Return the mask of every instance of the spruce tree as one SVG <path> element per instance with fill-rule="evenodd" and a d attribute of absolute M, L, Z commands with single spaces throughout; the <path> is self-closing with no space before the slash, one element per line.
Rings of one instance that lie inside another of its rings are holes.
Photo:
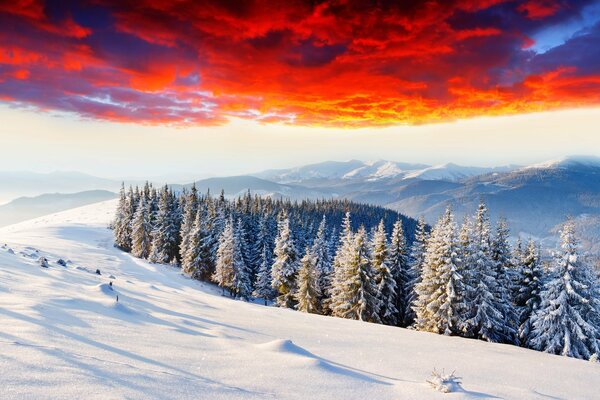
<path fill-rule="evenodd" d="M 387 261 L 388 266 L 395 282 L 396 292 L 394 305 L 397 311 L 397 324 L 402 325 L 407 324 L 408 320 L 413 319 L 405 313 L 409 307 L 410 295 L 412 291 L 409 264 L 408 250 L 403 228 L 402 221 L 399 217 L 394 224 L 391 236 L 391 241 Z M 380 231 L 383 228 L 381 220 L 378 230 Z"/>
<path fill-rule="evenodd" d="M 205 244 L 207 236 L 202 219 L 202 210 L 197 210 L 192 226 L 187 235 L 188 235 L 186 250 L 182 257 L 182 266 L 183 272 L 196 279 L 206 278 L 208 272 L 205 267 L 210 256 L 206 247 Z"/>
<path fill-rule="evenodd" d="M 459 268 L 458 247 L 456 239 L 456 229 L 452 212 L 449 206 L 445 213 L 435 225 L 427 242 L 427 247 L 421 273 L 421 281 L 416 285 L 415 290 L 417 297 L 413 308 L 416 315 L 415 326 L 419 330 L 449 335 L 459 333 L 461 328 L 459 324 L 464 307 L 464 299 L 463 278 L 460 273 Z"/>
<path fill-rule="evenodd" d="M 193 184 L 190 194 L 181 198 L 185 200 L 183 207 L 183 216 L 181 226 L 180 235 L 181 241 L 179 251 L 182 264 L 186 254 L 189 249 L 190 241 L 190 233 L 194 227 L 195 220 L 197 216 L 198 205 L 197 190 Z"/>
<path fill-rule="evenodd" d="M 350 261 L 349 260 L 354 250 L 354 234 L 351 227 L 351 215 L 347 211 L 342 223 L 342 229 L 333 261 L 333 272 L 330 285 L 330 295 L 326 302 L 329 309 L 333 314 L 335 307 L 341 306 L 346 299 L 345 290 L 346 292 L 346 281 L 347 273 L 346 269 Z"/>
<path fill-rule="evenodd" d="M 382 219 L 373 235 L 371 246 L 371 263 L 375 278 L 375 282 L 377 286 L 377 299 L 379 303 L 379 316 L 382 323 L 394 326 L 398 324 L 400 316 L 397 307 L 397 282 L 387 262 L 394 262 L 388 256 L 388 248 L 384 222 Z"/>
<path fill-rule="evenodd" d="M 404 293 L 406 294 L 406 305 L 404 319 L 404 326 L 410 326 L 414 323 L 416 315 L 413 309 L 417 298 L 415 288 L 421 280 L 422 268 L 424 262 L 428 237 L 427 226 L 423 217 L 420 217 L 418 221 L 414 240 L 410 252 L 410 256 L 408 261 L 409 265 L 408 280 L 407 284 L 404 289 Z M 393 237 L 397 235 L 392 235 Z"/>
<path fill-rule="evenodd" d="M 132 223 L 135 210 L 134 203 L 134 194 L 131 186 L 128 193 L 126 195 L 124 185 L 122 185 L 120 193 L 119 201 L 115 220 L 113 224 L 114 228 L 115 245 L 122 250 L 129 252 L 131 248 Z"/>
<path fill-rule="evenodd" d="M 541 301 L 541 294 L 543 283 L 544 273 L 541 264 L 538 248 L 535 242 L 529 239 L 527 247 L 523 253 L 523 258 L 520 262 L 520 267 L 517 268 L 517 279 L 515 293 L 515 302 L 519 318 L 519 326 L 518 335 L 522 345 L 528 342 L 531 329 L 531 318 L 538 308 Z"/>
<path fill-rule="evenodd" d="M 132 254 L 137 257 L 144 259 L 148 257 L 151 249 L 152 234 L 152 227 L 150 217 L 150 210 L 149 205 L 145 197 L 142 196 L 133 219 L 132 226 Z"/>
<path fill-rule="evenodd" d="M 541 296 L 541 302 L 539 308 L 533 315 L 531 321 L 532 331 L 528 341 L 529 346 L 535 349 L 549 353 L 584 359 L 589 359 L 592 355 L 600 353 L 600 296 L 597 279 L 591 267 L 584 262 L 579 253 L 579 243 L 575 234 L 575 226 L 573 221 L 569 219 L 561 231 L 562 251 L 556 254 L 551 278 L 544 286 Z"/>
<path fill-rule="evenodd" d="M 261 259 L 254 286 L 253 296 L 264 300 L 265 305 L 267 305 L 267 301 L 272 300 L 275 294 L 275 293 L 271 285 L 272 283 L 271 269 L 272 265 L 272 261 L 271 252 L 267 243 L 263 242 L 263 249 L 261 253 Z"/>
<path fill-rule="evenodd" d="M 244 256 L 244 252 L 247 251 L 248 246 L 245 241 L 245 232 L 242 219 L 238 219 L 236 227 L 234 227 L 234 255 L 233 259 L 234 263 L 233 266 L 234 270 L 233 291 L 236 296 L 246 299 L 249 297 L 252 292 L 252 276 L 251 271 Z"/>
<path fill-rule="evenodd" d="M 176 221 L 175 210 L 172 197 L 166 185 L 161 191 L 155 223 L 152 235 L 152 249 L 149 258 L 150 262 L 164 263 L 166 264 L 172 261 L 178 254 L 178 244 L 179 228 Z"/>
<path fill-rule="evenodd" d="M 319 286 L 319 275 L 316 266 L 315 259 L 311 253 L 310 248 L 307 247 L 306 252 L 300 263 L 300 267 L 298 271 L 298 281 L 297 286 L 298 288 L 295 294 L 295 298 L 297 302 L 297 310 L 308 313 L 319 314 L 319 299 L 321 294 L 321 290 Z"/>
<path fill-rule="evenodd" d="M 320 288 L 319 301 L 320 310 L 326 310 L 325 300 L 330 290 L 332 270 L 332 266 L 330 258 L 329 245 L 326 235 L 326 217 L 324 215 L 321 221 L 314 241 L 311 249 L 311 253 L 314 259 L 318 280 L 318 287 Z"/>
<path fill-rule="evenodd" d="M 515 268 L 512 262 L 511 248 L 508 242 L 509 234 L 510 236 L 508 225 L 505 219 L 500 219 L 497 224 L 495 236 L 492 245 L 492 258 L 495 264 L 495 272 L 497 284 L 497 289 L 496 296 L 502 309 L 501 311 L 504 316 L 504 322 L 505 328 L 504 337 L 504 341 L 516 345 L 518 337 L 519 320 L 512 292 L 513 283 L 515 279 Z"/>
<path fill-rule="evenodd" d="M 272 266 L 272 287 L 278 292 L 277 303 L 279 307 L 294 308 L 296 303 L 294 296 L 296 288 L 296 282 L 298 266 L 298 256 L 294 241 L 290 227 L 290 221 L 287 214 L 283 213 L 279 218 L 278 229 L 278 233 L 275 244 L 274 255 L 274 262 Z"/>
<path fill-rule="evenodd" d="M 217 253 L 217 260 L 214 274 L 212 275 L 212 279 L 216 284 L 223 289 L 223 295 L 226 289 L 232 293 L 235 275 L 235 243 L 233 222 L 232 219 L 228 220 L 220 237 Z"/>
<path fill-rule="evenodd" d="M 356 233 L 352 235 L 353 242 L 348 254 L 341 258 L 343 276 L 341 282 L 341 289 L 332 305 L 332 309 L 333 315 L 339 317 L 359 320 L 369 322 L 380 323 L 379 312 L 379 302 L 377 298 L 377 287 L 375 281 L 374 272 L 370 260 L 368 240 L 366 230 L 362 225 Z"/>
<path fill-rule="evenodd" d="M 471 258 L 470 263 L 470 276 L 466 285 L 467 292 L 466 301 L 471 307 L 470 313 L 471 317 L 467 322 L 466 330 L 474 333 L 478 338 L 493 342 L 504 342 L 512 340 L 506 336 L 508 331 L 512 336 L 511 326 L 505 326 L 502 300 L 497 297 L 499 290 L 495 272 L 496 268 L 492 255 L 489 217 L 485 204 L 481 202 L 475 217 Z"/>

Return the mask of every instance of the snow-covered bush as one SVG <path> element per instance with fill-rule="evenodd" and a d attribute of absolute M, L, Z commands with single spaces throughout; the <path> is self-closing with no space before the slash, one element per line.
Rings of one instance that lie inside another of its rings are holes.
<path fill-rule="evenodd" d="M 435 369 L 432 372 L 431 378 L 427 381 L 431 386 L 435 390 L 442 393 L 449 393 L 454 392 L 460 389 L 461 382 L 461 378 L 456 376 L 454 373 L 455 371 L 449 374 L 445 374 L 443 369 L 441 373 Z"/>

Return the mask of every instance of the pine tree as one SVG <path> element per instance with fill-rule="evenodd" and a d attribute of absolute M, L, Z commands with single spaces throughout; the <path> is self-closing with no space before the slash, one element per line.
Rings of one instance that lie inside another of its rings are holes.
<path fill-rule="evenodd" d="M 348 273 L 346 269 L 350 262 L 349 258 L 351 257 L 354 250 L 354 234 L 351 227 L 351 215 L 347 211 L 342 223 L 342 230 L 340 236 L 333 263 L 333 272 L 330 287 L 330 295 L 327 302 L 327 306 L 333 314 L 335 307 L 341 307 L 346 299 L 346 279 Z"/>
<path fill-rule="evenodd" d="M 467 290 L 466 301 L 471 307 L 469 314 L 473 316 L 467 321 L 466 331 L 474 333 L 478 338 L 493 342 L 504 342 L 510 340 L 505 333 L 511 331 L 511 327 L 504 324 L 503 305 L 497 295 L 499 291 L 495 270 L 495 263 L 492 257 L 491 247 L 490 226 L 487 208 L 482 201 L 475 217 L 469 277 L 465 286 Z"/>
<path fill-rule="evenodd" d="M 223 290 L 223 295 L 226 289 L 231 292 L 233 289 L 235 274 L 234 266 L 235 260 L 235 243 L 233 221 L 230 219 L 226 224 L 220 238 L 217 253 L 217 259 L 215 271 L 211 279 L 219 285 Z"/>
<path fill-rule="evenodd" d="M 414 240 L 411 247 L 410 256 L 408 261 L 409 265 L 408 279 L 407 284 L 404 289 L 404 293 L 406 294 L 406 305 L 404 319 L 404 326 L 410 326 L 415 322 L 416 315 L 413 309 L 417 298 L 415 288 L 421 280 L 422 271 L 422 267 L 425 260 L 425 256 L 428 236 L 427 226 L 423 217 L 420 217 L 418 221 Z M 393 234 L 392 237 L 397 236 Z"/>
<path fill-rule="evenodd" d="M 307 247 L 306 253 L 301 260 L 301 265 L 298 272 L 298 288 L 295 294 L 295 298 L 297 302 L 297 310 L 308 313 L 319 314 L 319 299 L 321 294 L 321 290 L 319 286 L 319 276 L 316 266 L 315 259 L 311 253 L 310 248 Z"/>
<path fill-rule="evenodd" d="M 166 185 L 161 191 L 155 223 L 152 235 L 152 249 L 149 258 L 150 262 L 164 263 L 168 263 L 178 255 L 178 246 L 179 228 L 177 224 L 175 215 L 176 211 L 173 204 L 173 199 Z"/>
<path fill-rule="evenodd" d="M 278 229 L 278 233 L 275 244 L 274 255 L 274 262 L 272 266 L 272 287 L 278 291 L 277 304 L 281 307 L 294 308 L 296 302 L 294 296 L 294 292 L 296 289 L 296 279 L 298 267 L 298 257 L 297 252 L 290 228 L 290 221 L 288 216 L 284 213 L 279 218 Z"/>
<path fill-rule="evenodd" d="M 183 219 L 182 219 L 180 235 L 181 241 L 179 250 L 180 258 L 183 262 L 185 256 L 189 249 L 190 241 L 190 233 L 194 226 L 195 220 L 197 216 L 198 205 L 197 190 L 193 184 L 190 195 L 181 197 L 185 200 L 183 207 Z"/>
<path fill-rule="evenodd" d="M 387 263 L 393 260 L 388 259 L 388 248 L 384 222 L 382 219 L 373 235 L 371 246 L 371 264 L 374 271 L 375 278 L 375 282 L 377 286 L 377 299 L 379 303 L 379 316 L 383 324 L 396 326 L 398 324 L 400 315 L 396 307 L 397 303 L 396 293 L 397 289 L 397 281 Z"/>
<path fill-rule="evenodd" d="M 150 209 L 148 204 L 146 198 L 142 196 L 133 219 L 132 226 L 132 254 L 137 257 L 144 259 L 148 257 L 151 249 L 152 234 L 152 227 L 150 217 Z"/>
<path fill-rule="evenodd" d="M 233 291 L 236 296 L 246 299 L 249 297 L 252 292 L 252 280 L 251 271 L 244 257 L 244 252 L 247 251 L 248 246 L 245 241 L 245 232 L 242 219 L 238 219 L 236 227 L 234 229 L 234 255 L 233 260 L 234 262 L 233 266 L 234 272 L 233 287 Z"/>
<path fill-rule="evenodd" d="M 351 236 L 353 240 L 352 246 L 349 251 L 340 261 L 342 265 L 341 271 L 343 271 L 344 275 L 341 280 L 340 290 L 335 300 L 332 304 L 333 310 L 333 315 L 343 318 L 355 319 L 368 322 L 380 323 L 379 312 L 379 302 L 377 298 L 377 288 L 373 269 L 370 260 L 368 240 L 366 230 L 362 225 L 357 232 Z"/>
<path fill-rule="evenodd" d="M 261 261 L 255 282 L 253 296 L 264 300 L 265 305 L 267 305 L 267 301 L 272 299 L 275 294 L 271 285 L 272 281 L 271 270 L 272 263 L 271 252 L 267 243 L 263 242 L 263 249 L 261 255 Z"/>
<path fill-rule="evenodd" d="M 528 341 L 529 346 L 541 351 L 577 358 L 588 359 L 594 354 L 598 354 L 600 350 L 600 297 L 597 279 L 591 267 L 584 262 L 578 253 L 579 244 L 575 234 L 575 226 L 573 221 L 569 219 L 561 231 L 562 251 L 555 255 L 554 268 L 552 272 L 552 277 L 544 286 L 541 296 L 541 302 L 538 310 L 533 314 L 531 322 L 532 330 L 531 335 Z"/>
<path fill-rule="evenodd" d="M 120 194 L 115 221 L 113 222 L 114 229 L 115 245 L 122 250 L 127 252 L 131 250 L 131 236 L 132 228 L 131 226 L 135 210 L 134 209 L 134 195 L 131 186 L 127 195 L 124 186 L 122 183 Z"/>
<path fill-rule="evenodd" d="M 526 249 L 523 253 L 523 257 L 517 270 L 517 279 L 515 291 L 515 302 L 519 316 L 519 326 L 518 335 L 522 345 L 528 342 L 531 329 L 531 318 L 538 308 L 541 301 L 541 295 L 544 273 L 541 265 L 539 252 L 536 243 L 530 239 Z"/>
<path fill-rule="evenodd" d="M 459 323 L 464 307 L 464 299 L 463 278 L 459 270 L 458 248 L 456 238 L 456 230 L 451 210 L 449 206 L 445 213 L 436 224 L 427 243 L 427 248 L 421 274 L 421 280 L 415 287 L 417 298 L 413 307 L 416 317 L 415 326 L 419 330 L 449 335 L 459 333 L 461 328 Z"/>
<path fill-rule="evenodd" d="M 508 242 L 509 234 L 509 230 L 508 225 L 505 219 L 501 219 L 497 224 L 496 233 L 492 245 L 492 258 L 495 264 L 495 272 L 497 284 L 497 289 L 496 296 L 502 309 L 501 312 L 504 317 L 505 332 L 503 336 L 506 343 L 517 344 L 519 322 L 515 304 L 512 294 L 512 286 L 515 279 L 515 269 L 512 263 L 512 259 L 510 246 Z"/>
<path fill-rule="evenodd" d="M 407 309 L 409 308 L 410 294 L 412 291 L 409 264 L 408 250 L 403 228 L 402 221 L 399 217 L 394 224 L 391 237 L 391 242 L 387 264 L 395 281 L 396 293 L 395 307 L 397 311 L 397 324 L 404 325 L 413 318 L 406 316 Z M 378 228 L 381 230 L 381 226 Z"/>
<path fill-rule="evenodd" d="M 329 245 L 326 235 L 326 217 L 324 215 L 318 228 L 317 234 L 311 249 L 311 253 L 314 259 L 318 280 L 318 287 L 320 288 L 319 301 L 319 306 L 321 310 L 326 310 L 325 300 L 330 290 L 332 267 L 330 258 Z"/>
<path fill-rule="evenodd" d="M 197 210 L 192 226 L 187 235 L 188 235 L 186 250 L 182 256 L 182 266 L 183 272 L 195 279 L 199 279 L 206 276 L 205 266 L 210 255 L 205 245 L 207 234 L 204 229 L 204 225 L 202 219 L 202 210 Z"/>

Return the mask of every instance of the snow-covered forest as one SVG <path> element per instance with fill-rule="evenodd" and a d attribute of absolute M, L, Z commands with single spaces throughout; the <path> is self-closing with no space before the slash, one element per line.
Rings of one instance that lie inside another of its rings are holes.
<path fill-rule="evenodd" d="M 467 218 L 458 226 L 449 208 L 431 230 L 422 219 L 417 222 L 388 209 L 339 200 L 293 202 L 248 194 L 234 200 L 198 194 L 195 188 L 176 195 L 166 186 L 158 190 L 147 184 L 144 188 L 122 189 L 113 227 L 116 247 L 152 262 L 177 265 L 192 278 L 216 283 L 230 296 L 247 300 L 259 299 L 265 303 L 301 311 L 502 343 L 513 344 L 551 353 L 585 359 L 597 359 L 600 345 L 600 284 L 592 268 L 578 253 L 578 242 L 573 221 L 568 221 L 561 232 L 562 247 L 556 251 L 551 262 L 542 264 L 539 245 L 532 240 L 509 245 L 509 228 L 503 219 L 492 226 L 486 205 L 482 203 L 472 217 Z"/>

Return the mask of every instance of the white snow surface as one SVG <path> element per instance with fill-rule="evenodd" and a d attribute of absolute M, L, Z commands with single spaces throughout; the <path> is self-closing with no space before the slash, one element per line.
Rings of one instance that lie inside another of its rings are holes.
<path fill-rule="evenodd" d="M 116 201 L 109 201 L 40 218 L 0 229 L 0 272 L 0 399 L 431 399 L 503 398 L 508 399 L 600 399 L 600 364 L 545 354 L 516 347 L 454 337 L 449 337 L 361 322 L 313 315 L 229 299 L 213 286 L 186 278 L 174 267 L 150 264 L 113 248 L 111 231 L 106 229 L 116 206 Z M 463 381 L 457 391 L 445 394 L 436 391 L 426 382 L 434 369 L 455 372 Z M 50 268 L 40 268 L 37 261 L 41 255 L 48 259 Z M 55 264 L 59 257 L 68 261 L 66 267 Z"/>

